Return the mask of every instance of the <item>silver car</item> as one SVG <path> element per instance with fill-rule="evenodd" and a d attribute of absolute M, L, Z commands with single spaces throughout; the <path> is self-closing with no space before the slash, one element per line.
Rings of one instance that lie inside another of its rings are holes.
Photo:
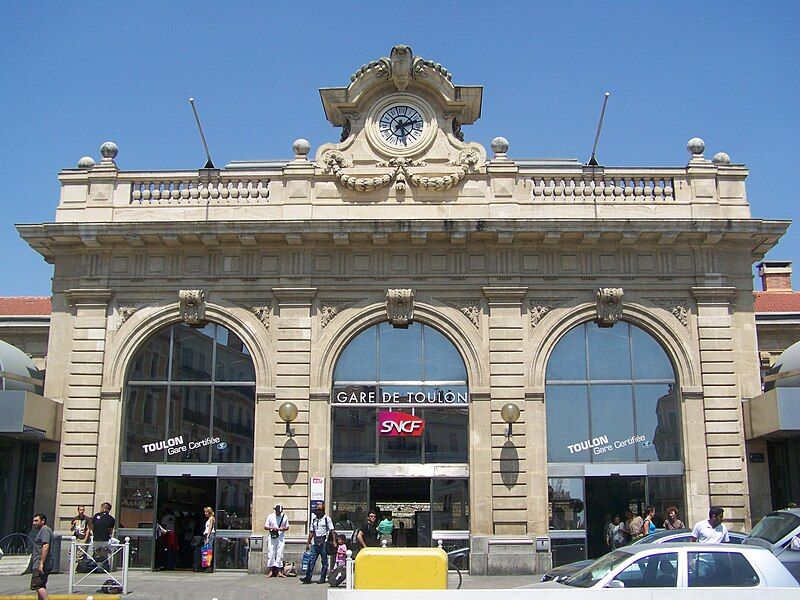
<path fill-rule="evenodd" d="M 612 551 L 570 577 L 558 583 L 553 581 L 525 586 L 529 588 L 644 588 L 663 587 L 667 588 L 754 587 L 796 588 L 800 585 L 770 551 L 764 548 L 726 544 L 671 543 L 667 544 L 643 544 L 625 547 Z"/>
<path fill-rule="evenodd" d="M 800 581 L 800 549 L 791 548 L 793 539 L 800 539 L 800 509 L 794 508 L 775 511 L 765 516 L 754 528 L 751 534 L 744 543 L 748 545 L 759 546 L 770 549 L 778 559 L 792 574 L 799 583 Z"/>

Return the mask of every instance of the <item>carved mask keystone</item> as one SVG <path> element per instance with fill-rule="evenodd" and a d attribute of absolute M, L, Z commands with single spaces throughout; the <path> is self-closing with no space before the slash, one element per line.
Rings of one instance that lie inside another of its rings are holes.
<path fill-rule="evenodd" d="M 206 292 L 203 290 L 181 290 L 178 292 L 179 302 L 179 308 L 181 319 L 189 325 L 197 327 L 205 325 Z"/>
<path fill-rule="evenodd" d="M 624 293 L 622 288 L 599 288 L 596 290 L 597 306 L 597 314 L 596 323 L 601 327 L 610 328 L 619 321 L 622 316 L 622 311 L 623 307 L 622 303 Z"/>
<path fill-rule="evenodd" d="M 386 305 L 388 321 L 396 328 L 407 328 L 413 320 L 413 306 L 415 291 L 414 289 L 388 289 L 386 296 Z"/>

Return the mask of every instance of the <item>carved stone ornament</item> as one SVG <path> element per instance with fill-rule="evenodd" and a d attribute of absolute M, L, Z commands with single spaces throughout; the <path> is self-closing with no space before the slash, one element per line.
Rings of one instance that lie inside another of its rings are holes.
<path fill-rule="evenodd" d="M 354 304 L 354 301 L 344 300 L 332 300 L 326 301 L 320 306 L 320 325 L 323 330 L 330 322 L 334 318 L 342 311 L 348 308 Z"/>
<path fill-rule="evenodd" d="M 389 58 L 384 57 L 366 64 L 353 74 L 350 79 L 354 81 L 365 74 L 374 70 L 378 78 L 389 78 L 400 92 L 405 89 L 412 78 L 417 79 L 428 77 L 430 73 L 435 73 L 448 81 L 452 81 L 452 75 L 440 64 L 414 56 L 411 48 L 404 45 L 397 45 L 391 50 Z"/>
<path fill-rule="evenodd" d="M 448 305 L 462 312 L 472 323 L 476 329 L 480 329 L 480 308 L 478 300 L 474 299 L 459 299 L 457 300 L 447 300 L 443 302 Z"/>
<path fill-rule="evenodd" d="M 535 328 L 546 315 L 554 308 L 558 306 L 560 302 L 555 300 L 536 298 L 529 298 L 528 301 L 529 311 L 531 324 L 531 328 Z"/>
<path fill-rule="evenodd" d="M 264 306 L 255 306 L 250 309 L 252 313 L 254 313 L 261 323 L 264 325 L 265 329 L 269 330 L 270 326 L 270 305 Z"/>
<path fill-rule="evenodd" d="M 597 306 L 597 315 L 596 322 L 601 327 L 611 327 L 619 321 L 622 316 L 622 312 L 623 308 L 622 304 L 624 292 L 622 288 L 600 288 L 596 290 Z"/>
<path fill-rule="evenodd" d="M 408 182 L 423 190 L 443 191 L 450 189 L 464 179 L 469 172 L 474 172 L 481 159 L 479 152 L 474 148 L 466 148 L 461 151 L 456 159 L 448 164 L 455 169 L 451 173 L 435 176 L 408 170 L 417 167 L 427 167 L 426 163 L 401 157 L 397 157 L 387 161 L 375 163 L 372 167 L 389 169 L 384 173 L 370 177 L 360 177 L 345 171 L 348 166 L 343 153 L 338 150 L 330 150 L 323 155 L 321 161 L 326 172 L 331 174 L 344 186 L 357 192 L 371 192 L 386 186 L 393 181 L 397 191 L 405 191 Z"/>
<path fill-rule="evenodd" d="M 657 306 L 671 313 L 685 328 L 689 329 L 689 320 L 688 318 L 689 312 L 686 300 L 682 300 L 677 298 L 648 298 Z"/>
<path fill-rule="evenodd" d="M 388 321 L 396 328 L 407 328 L 413 320 L 413 306 L 415 291 L 414 289 L 388 289 L 386 296 L 386 305 Z"/>
<path fill-rule="evenodd" d="M 117 310 L 117 329 L 119 329 L 135 312 L 139 310 L 140 306 L 119 306 Z"/>
<path fill-rule="evenodd" d="M 181 319 L 186 323 L 193 326 L 201 326 L 205 324 L 205 312 L 206 292 L 203 290 L 181 290 L 178 292 L 179 302 L 179 308 Z"/>

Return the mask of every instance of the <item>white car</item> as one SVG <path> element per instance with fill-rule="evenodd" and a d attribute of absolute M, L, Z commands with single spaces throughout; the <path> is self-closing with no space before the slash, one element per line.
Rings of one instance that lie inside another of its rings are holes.
<path fill-rule="evenodd" d="M 561 589 L 565 587 L 580 588 L 648 588 L 661 587 L 670 588 L 751 587 L 796 588 L 800 585 L 771 552 L 764 548 L 725 544 L 674 543 L 670 544 L 643 544 L 625 547 L 612 551 L 563 581 L 532 584 L 525 588 L 542 588 Z"/>

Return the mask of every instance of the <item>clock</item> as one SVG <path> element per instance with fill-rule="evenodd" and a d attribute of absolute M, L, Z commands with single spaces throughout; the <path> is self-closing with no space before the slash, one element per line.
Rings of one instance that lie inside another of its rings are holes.
<path fill-rule="evenodd" d="M 380 137 L 388 144 L 395 147 L 406 148 L 414 145 L 421 140 L 425 124 L 423 117 L 418 110 L 405 104 L 395 104 L 383 111 L 378 120 L 378 129 Z"/>
<path fill-rule="evenodd" d="M 365 130 L 369 143 L 378 153 L 391 157 L 407 157 L 418 156 L 432 144 L 437 132 L 436 120 L 433 110 L 421 97 L 405 93 L 388 96 L 377 102 L 368 113 Z"/>

